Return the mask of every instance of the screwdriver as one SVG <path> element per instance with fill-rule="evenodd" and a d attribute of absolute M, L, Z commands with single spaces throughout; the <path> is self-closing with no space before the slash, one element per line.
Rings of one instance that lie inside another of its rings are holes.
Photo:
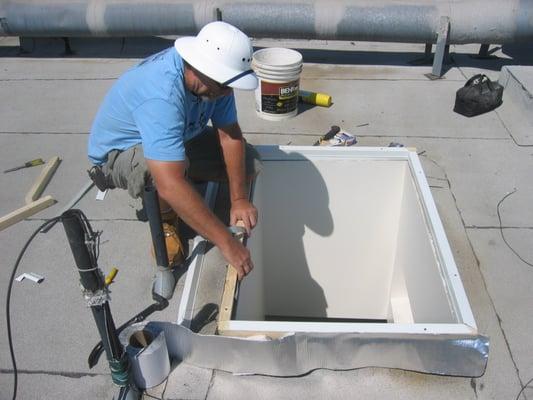
<path fill-rule="evenodd" d="M 8 169 L 2 172 L 6 173 L 14 171 L 25 168 L 27 168 L 44 164 L 44 161 L 40 158 L 23 163 L 25 164 L 23 165 L 9 169 Z"/>
<path fill-rule="evenodd" d="M 339 126 L 333 125 L 329 131 L 325 134 L 318 140 L 313 144 L 313 146 L 317 146 L 320 145 L 321 142 L 329 140 L 333 138 L 336 134 L 340 132 L 340 130 Z"/>
<path fill-rule="evenodd" d="M 115 267 L 113 267 L 109 274 L 105 277 L 105 286 L 109 286 L 114 280 L 118 272 L 118 269 Z"/>

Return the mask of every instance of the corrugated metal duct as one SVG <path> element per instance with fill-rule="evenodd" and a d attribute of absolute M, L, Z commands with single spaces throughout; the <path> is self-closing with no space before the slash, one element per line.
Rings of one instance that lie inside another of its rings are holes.
<path fill-rule="evenodd" d="M 165 1 L 133 0 L 10 0 L 0 0 L 0 36 L 124 36 L 167 35 L 194 34 L 206 23 L 219 19 L 235 25 L 253 37 L 307 38 L 424 43 L 435 43 L 441 17 L 449 17 L 450 27 L 448 42 L 452 44 L 475 43 L 486 43 L 499 44 L 526 41 L 533 39 L 533 0 L 449 0 L 445 1 L 401 0 L 303 0 L 291 2 L 278 0 L 260 1 L 230 1 L 202 0 L 192 1 L 170 0 Z"/>

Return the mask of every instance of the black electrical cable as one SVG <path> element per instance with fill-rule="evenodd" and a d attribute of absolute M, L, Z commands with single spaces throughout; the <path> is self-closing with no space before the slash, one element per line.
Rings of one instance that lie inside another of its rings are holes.
<path fill-rule="evenodd" d="M 58 222 L 62 220 L 63 215 L 48 220 L 39 226 L 32 234 L 23 247 L 16 260 L 8 285 L 8 289 L 6 299 L 6 316 L 8 336 L 8 342 L 13 368 L 14 382 L 12 399 L 16 400 L 18 385 L 18 373 L 15 356 L 11 329 L 10 306 L 11 294 L 15 275 L 24 254 L 31 243 L 38 233 L 47 233 Z M 96 267 L 99 255 L 100 237 L 101 231 L 93 231 L 88 219 L 81 210 L 72 210 L 74 216 L 79 222 L 83 231 L 85 244 L 87 249 L 91 264 Z M 105 339 L 112 354 L 113 361 L 119 362 L 115 365 L 118 369 L 115 372 L 114 378 L 123 379 L 124 372 L 129 369 L 128 365 L 123 372 L 124 367 L 122 358 L 119 360 L 114 348 L 111 344 L 110 329 L 111 316 L 106 312 L 106 308 L 103 308 L 105 328 Z M 121 330 L 131 323 L 137 320 L 142 320 L 155 311 L 162 310 L 168 306 L 168 301 L 154 294 L 156 302 L 130 320 L 120 328 Z M 94 350 L 95 363 L 102 350 L 102 341 Z M 127 395 L 128 390 L 125 385 L 121 390 L 121 394 L 120 398 Z"/>
<path fill-rule="evenodd" d="M 525 260 L 508 242 L 504 235 L 503 231 L 501 215 L 500 211 L 500 207 L 504 200 L 513 194 L 517 191 L 516 187 L 512 192 L 507 193 L 499 202 L 497 205 L 497 213 L 499 221 L 499 227 L 501 236 L 504 242 L 515 255 L 523 262 L 529 266 L 533 267 L 533 264 Z M 516 400 L 518 400 L 520 396 L 527 387 L 533 382 L 533 378 L 532 378 L 524 385 L 523 385 L 520 391 L 516 397 Z"/>
<path fill-rule="evenodd" d="M 85 215 L 81 210 L 74 210 L 77 211 L 74 215 L 80 222 L 85 235 L 85 239 L 92 265 L 97 267 L 98 258 L 99 256 L 100 238 L 101 231 L 93 231 L 88 219 Z"/>
<path fill-rule="evenodd" d="M 106 336 L 105 336 L 107 343 L 107 345 L 113 359 L 118 359 L 118 355 L 115 352 L 115 350 L 111 342 L 109 333 L 108 318 L 106 311 L 106 307 L 102 308 L 102 309 L 104 316 L 105 332 Z"/>
<path fill-rule="evenodd" d="M 533 382 L 533 378 L 531 378 L 521 389 L 517 396 L 516 395 L 516 400 L 519 400 L 520 395 L 521 395 L 526 388 L 526 387 Z"/>
<path fill-rule="evenodd" d="M 17 395 L 18 381 L 18 375 L 12 337 L 10 310 L 10 304 L 13 282 L 19 265 L 27 249 L 39 232 L 48 232 L 56 223 L 60 221 L 62 217 L 58 216 L 50 219 L 46 221 L 37 228 L 26 242 L 19 254 L 13 268 L 8 284 L 8 288 L 6 296 L 6 320 L 8 339 L 8 344 L 13 367 L 13 371 L 14 383 L 12 400 L 15 400 Z M 90 249 L 89 253 L 92 261 L 94 261 L 94 265 L 96 265 L 99 254 L 99 248 L 100 232 L 94 232 L 92 229 L 86 216 L 80 211 L 76 215 L 82 224 L 85 234 L 87 243 Z"/>
<path fill-rule="evenodd" d="M 502 221 L 500 210 L 500 207 L 504 200 L 513 194 L 518 190 L 516 189 L 515 188 L 512 192 L 508 193 L 501 199 L 497 205 L 497 213 L 499 221 L 499 227 L 501 236 L 504 242 L 509 248 L 520 260 L 526 264 L 531 267 L 533 267 L 533 264 L 525 260 L 508 242 L 503 232 Z"/>
<path fill-rule="evenodd" d="M 91 305 L 95 318 L 97 321 L 103 322 L 103 327 L 99 327 L 100 333 L 103 341 L 106 345 L 106 350 L 108 353 L 108 360 L 113 382 L 122 388 L 126 388 L 128 382 L 130 367 L 127 357 L 125 356 L 119 343 L 107 299 L 102 298 L 102 303 Z M 88 219 L 81 210 L 72 210 L 64 217 L 70 220 L 69 227 L 72 221 L 77 226 L 76 241 L 78 243 L 81 238 L 85 247 L 85 259 L 80 266 L 79 260 L 76 261 L 81 276 L 83 274 L 90 271 L 95 275 L 94 278 L 97 282 L 92 282 L 91 289 L 82 282 L 82 284 L 86 290 L 93 291 L 98 296 L 101 289 L 103 295 L 107 295 L 107 290 L 104 285 L 104 280 L 100 273 L 94 271 L 98 269 L 99 244 L 101 231 L 93 231 Z M 125 390 L 121 389 L 121 398 Z M 90 264 L 86 266 L 87 258 Z M 69 241 L 73 238 L 69 237 Z M 80 239 L 80 232 L 82 236 Z"/>
<path fill-rule="evenodd" d="M 18 376 L 16 362 L 13 345 L 11 328 L 10 305 L 11 294 L 13 283 L 18 267 L 23 256 L 30 244 L 40 231 L 50 224 L 55 224 L 62 217 L 56 217 L 46 221 L 35 230 L 23 247 L 14 265 L 11 276 L 8 283 L 8 288 L 6 298 L 6 318 L 7 326 L 8 342 L 13 368 L 14 383 L 12 400 L 15 400 L 17 395 Z"/>

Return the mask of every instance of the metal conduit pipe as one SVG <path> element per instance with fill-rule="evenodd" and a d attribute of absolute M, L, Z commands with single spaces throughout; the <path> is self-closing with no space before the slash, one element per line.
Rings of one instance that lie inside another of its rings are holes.
<path fill-rule="evenodd" d="M 447 42 L 451 44 L 476 43 L 487 43 L 498 44 L 527 41 L 533 39 L 533 0 L 351 0 L 305 0 L 293 1 L 271 0 L 265 1 L 167 0 L 0 0 L 0 36 L 126 36 L 195 34 L 204 24 L 218 19 L 231 23 L 253 37 L 307 38 L 424 43 L 435 43 L 440 26 L 440 17 L 449 17 L 450 29 Z"/>

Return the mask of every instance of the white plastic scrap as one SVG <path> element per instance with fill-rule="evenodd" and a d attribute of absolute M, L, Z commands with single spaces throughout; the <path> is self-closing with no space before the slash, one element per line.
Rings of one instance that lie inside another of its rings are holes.
<path fill-rule="evenodd" d="M 44 280 L 44 277 L 34 273 L 30 272 L 31 273 L 24 273 L 15 278 L 16 281 L 21 282 L 25 279 L 28 279 L 36 283 L 40 283 L 39 284 Z"/>

